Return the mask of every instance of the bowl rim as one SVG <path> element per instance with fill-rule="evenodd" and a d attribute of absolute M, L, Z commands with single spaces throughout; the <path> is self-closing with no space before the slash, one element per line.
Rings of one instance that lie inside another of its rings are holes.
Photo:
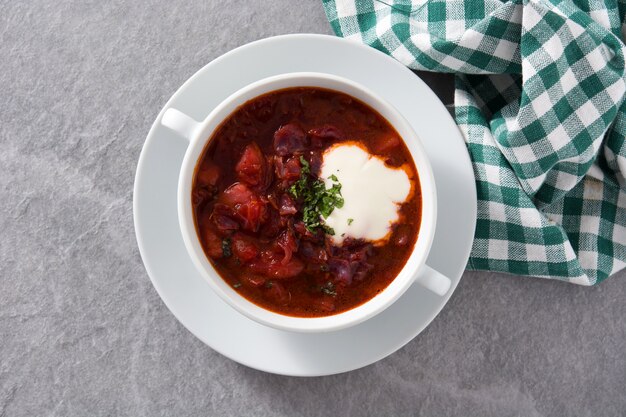
<path fill-rule="evenodd" d="M 437 197 L 433 172 L 425 150 L 416 132 L 400 112 L 388 102 L 366 87 L 344 77 L 318 72 L 291 72 L 264 78 L 239 89 L 216 106 L 194 131 L 181 166 L 178 184 L 178 209 L 179 225 L 186 248 L 196 268 L 214 291 L 229 305 L 252 320 L 277 329 L 300 332 L 322 332 L 339 330 L 356 325 L 383 311 L 399 298 L 412 284 L 425 262 L 431 247 L 436 227 Z M 400 272 L 383 291 L 364 303 L 344 312 L 322 317 L 304 317 L 288 316 L 268 310 L 248 300 L 232 288 L 220 275 L 204 253 L 196 229 L 191 201 L 191 188 L 196 167 L 216 128 L 240 106 L 260 95 L 290 87 L 315 87 L 338 91 L 351 96 L 367 104 L 388 121 L 399 134 L 409 150 L 416 166 L 422 195 L 421 220 L 417 240 L 410 256 Z"/>

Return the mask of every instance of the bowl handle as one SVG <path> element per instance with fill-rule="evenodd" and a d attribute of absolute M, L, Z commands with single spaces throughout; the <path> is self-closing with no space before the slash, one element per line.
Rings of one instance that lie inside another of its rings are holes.
<path fill-rule="evenodd" d="M 422 286 L 438 295 L 443 296 L 447 293 L 451 286 L 451 281 L 448 277 L 433 269 L 427 265 L 424 265 L 419 271 L 414 282 Z"/>
<path fill-rule="evenodd" d="M 161 119 L 161 124 L 177 133 L 180 136 L 190 141 L 196 131 L 200 125 L 200 123 L 184 113 L 174 108 L 169 108 L 164 113 Z"/>

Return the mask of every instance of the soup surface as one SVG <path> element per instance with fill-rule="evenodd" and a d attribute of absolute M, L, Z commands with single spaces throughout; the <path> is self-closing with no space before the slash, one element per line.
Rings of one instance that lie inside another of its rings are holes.
<path fill-rule="evenodd" d="M 206 255 L 224 280 L 241 295 L 261 307 L 285 315 L 304 317 L 328 316 L 349 310 L 369 300 L 388 286 L 403 268 L 416 242 L 421 219 L 421 196 L 417 171 L 406 145 L 387 121 L 369 106 L 343 93 L 317 88 L 303 87 L 274 91 L 251 100 L 238 108 L 222 123 L 211 138 L 196 168 L 191 196 L 197 232 Z"/>

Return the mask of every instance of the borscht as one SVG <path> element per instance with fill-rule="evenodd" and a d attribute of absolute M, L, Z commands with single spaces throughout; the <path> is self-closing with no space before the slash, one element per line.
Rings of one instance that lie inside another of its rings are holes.
<path fill-rule="evenodd" d="M 259 306 L 279 314 L 301 317 L 322 317 L 347 311 L 368 301 L 384 290 L 400 272 L 411 254 L 419 232 L 421 215 L 421 195 L 417 170 L 407 147 L 393 127 L 376 111 L 364 103 L 341 92 L 313 87 L 297 87 L 274 91 L 252 99 L 238 108 L 215 130 L 196 166 L 191 195 L 196 229 L 205 254 L 224 281 L 242 296 Z"/>

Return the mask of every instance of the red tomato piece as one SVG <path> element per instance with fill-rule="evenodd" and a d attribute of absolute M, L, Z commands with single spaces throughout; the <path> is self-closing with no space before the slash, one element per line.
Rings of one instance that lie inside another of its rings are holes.
<path fill-rule="evenodd" d="M 228 206 L 233 207 L 238 204 L 244 203 L 256 196 L 254 192 L 248 188 L 245 184 L 239 183 L 235 183 L 222 192 L 219 198 L 219 201 Z"/>
<path fill-rule="evenodd" d="M 223 257 L 222 240 L 211 228 L 207 227 L 206 226 L 204 236 L 204 241 L 207 253 L 211 258 L 218 259 Z"/>
<path fill-rule="evenodd" d="M 230 207 L 233 211 L 237 220 L 243 229 L 254 232 L 258 231 L 261 224 L 267 220 L 267 203 L 261 199 L 258 195 L 249 189 L 245 184 L 239 183 L 235 183 L 225 190 L 218 199 L 223 204 Z"/>
<path fill-rule="evenodd" d="M 248 231 L 257 232 L 260 226 L 266 219 L 267 211 L 265 203 L 258 199 L 254 199 L 245 204 L 241 204 L 237 206 L 237 213 L 243 229 Z"/>
<path fill-rule="evenodd" d="M 239 180 L 244 183 L 253 186 L 258 186 L 262 185 L 266 182 L 267 162 L 259 146 L 254 142 L 253 142 L 246 146 L 240 159 L 235 168 L 236 173 Z"/>
<path fill-rule="evenodd" d="M 231 246 L 233 254 L 244 263 L 246 263 L 257 257 L 259 250 L 252 240 L 241 233 L 235 233 L 231 238 Z"/>

